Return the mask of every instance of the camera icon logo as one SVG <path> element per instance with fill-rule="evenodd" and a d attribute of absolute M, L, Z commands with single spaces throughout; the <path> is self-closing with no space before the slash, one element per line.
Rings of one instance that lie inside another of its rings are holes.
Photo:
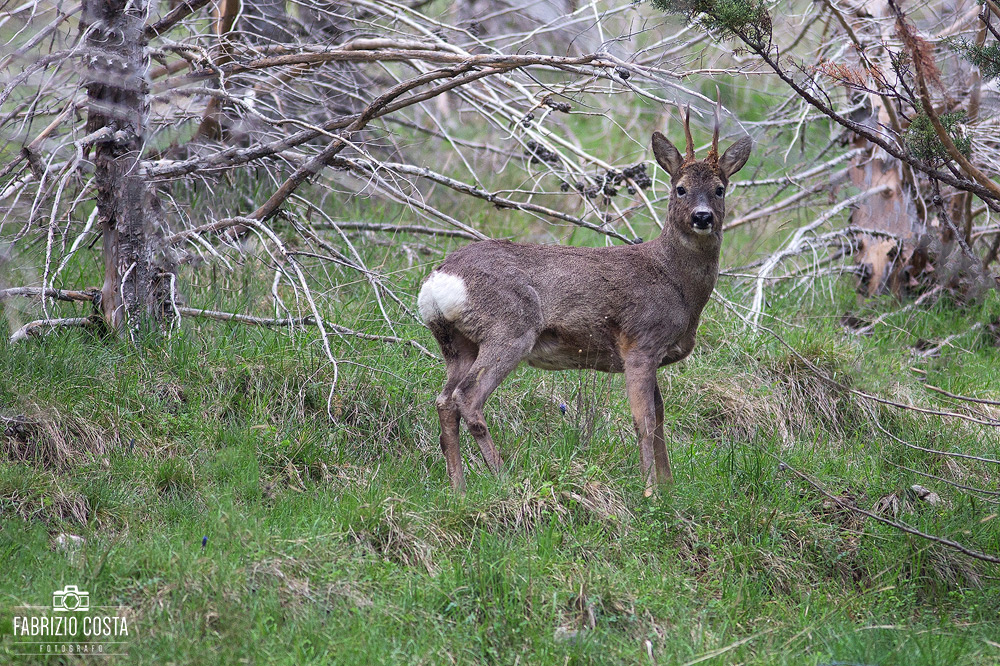
<path fill-rule="evenodd" d="M 67 585 L 61 590 L 53 591 L 53 601 L 52 603 L 53 611 L 59 612 L 74 611 L 88 611 L 90 606 L 89 601 L 89 592 L 79 590 L 76 585 Z"/>

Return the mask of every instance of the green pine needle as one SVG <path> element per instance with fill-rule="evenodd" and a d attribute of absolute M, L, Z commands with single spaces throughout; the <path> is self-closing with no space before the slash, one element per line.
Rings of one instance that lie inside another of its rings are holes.
<path fill-rule="evenodd" d="M 667 13 L 684 15 L 690 23 L 696 24 L 707 30 L 721 33 L 726 38 L 738 38 L 753 46 L 762 47 L 769 43 L 771 35 L 771 20 L 763 0 L 652 0 L 653 6 Z"/>
<path fill-rule="evenodd" d="M 948 159 L 948 152 L 940 141 L 928 116 L 922 112 L 914 118 L 905 134 L 905 145 L 909 152 L 915 157 L 926 160 L 941 159 Z M 971 152 L 971 139 L 965 132 L 962 124 L 966 117 L 965 111 L 952 112 L 940 115 L 941 122 L 959 151 L 964 155 L 968 156 Z"/>
<path fill-rule="evenodd" d="M 1000 76 L 1000 43 L 994 43 L 987 45 L 979 45 L 966 39 L 951 39 L 946 42 L 968 61 L 978 67 L 984 81 L 988 81 Z"/>

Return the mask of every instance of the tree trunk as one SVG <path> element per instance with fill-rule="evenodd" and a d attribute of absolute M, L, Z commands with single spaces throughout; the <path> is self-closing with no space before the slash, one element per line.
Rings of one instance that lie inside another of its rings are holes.
<path fill-rule="evenodd" d="M 874 146 L 861 136 L 853 135 L 851 147 L 865 149 L 854 161 L 850 179 L 857 188 L 864 190 L 884 184 L 891 188 L 884 194 L 868 198 L 852 212 L 851 223 L 855 226 L 893 234 L 898 240 L 875 236 L 860 236 L 856 261 L 862 271 L 858 287 L 859 292 L 868 297 L 887 291 L 900 295 L 911 278 L 924 269 L 926 262 L 924 237 L 927 232 L 925 211 L 919 198 L 912 171 L 903 163 Z M 881 73 L 890 85 L 896 84 L 896 72 L 883 45 L 890 39 L 891 13 L 886 0 L 875 2 L 849 3 L 850 11 L 844 18 L 860 47 L 856 49 L 859 61 L 854 64 L 861 72 L 870 69 Z M 901 131 L 889 96 L 868 92 L 866 108 L 857 114 L 854 119 L 878 133 L 880 127 L 888 127 L 897 132 Z M 878 81 L 872 81 L 877 90 L 880 85 Z"/>
<path fill-rule="evenodd" d="M 105 321 L 112 330 L 134 332 L 146 319 L 155 325 L 163 320 L 165 288 L 164 272 L 154 259 L 155 218 L 159 208 L 140 168 L 148 113 L 147 59 L 143 31 L 147 10 L 147 0 L 84 0 L 82 25 L 88 46 L 86 75 L 88 98 L 87 130 L 90 134 L 107 127 L 111 132 L 95 147 L 94 158 L 98 216 L 102 233 L 105 276 L 101 294 L 100 308 Z"/>

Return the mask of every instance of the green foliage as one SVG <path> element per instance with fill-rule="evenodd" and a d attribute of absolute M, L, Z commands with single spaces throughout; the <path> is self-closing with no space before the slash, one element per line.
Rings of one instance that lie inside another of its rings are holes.
<path fill-rule="evenodd" d="M 1000 43 L 996 43 L 980 45 L 965 38 L 955 38 L 947 40 L 948 44 L 968 61 L 978 67 L 984 81 L 989 81 L 1000 76 Z"/>
<path fill-rule="evenodd" d="M 654 6 L 664 12 L 684 15 L 689 22 L 696 24 L 707 30 L 720 33 L 726 39 L 741 39 L 752 46 L 763 48 L 770 42 L 772 23 L 764 0 L 651 0 Z"/>
<path fill-rule="evenodd" d="M 907 150 L 917 158 L 926 160 L 941 159 L 948 159 L 947 151 L 939 139 L 929 117 L 923 113 L 919 113 L 912 121 L 905 134 L 904 140 Z M 938 117 L 957 148 L 962 154 L 967 156 L 971 153 L 972 145 L 971 139 L 965 132 L 962 124 L 966 118 L 965 110 L 942 114 Z"/>

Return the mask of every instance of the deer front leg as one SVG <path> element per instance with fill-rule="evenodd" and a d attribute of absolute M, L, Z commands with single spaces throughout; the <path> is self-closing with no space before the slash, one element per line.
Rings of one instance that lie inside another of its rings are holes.
<path fill-rule="evenodd" d="M 673 483 L 671 466 L 665 444 L 664 425 L 664 404 L 654 369 L 653 375 L 654 397 L 654 404 L 656 416 L 656 426 L 654 432 L 653 448 L 654 464 L 658 482 L 663 483 Z"/>
<path fill-rule="evenodd" d="M 646 485 L 646 497 L 652 495 L 655 484 L 673 481 L 663 435 L 663 407 L 662 398 L 656 381 L 657 359 L 643 358 L 626 359 L 625 368 L 626 388 L 635 426 L 638 436 L 642 474 Z"/>

